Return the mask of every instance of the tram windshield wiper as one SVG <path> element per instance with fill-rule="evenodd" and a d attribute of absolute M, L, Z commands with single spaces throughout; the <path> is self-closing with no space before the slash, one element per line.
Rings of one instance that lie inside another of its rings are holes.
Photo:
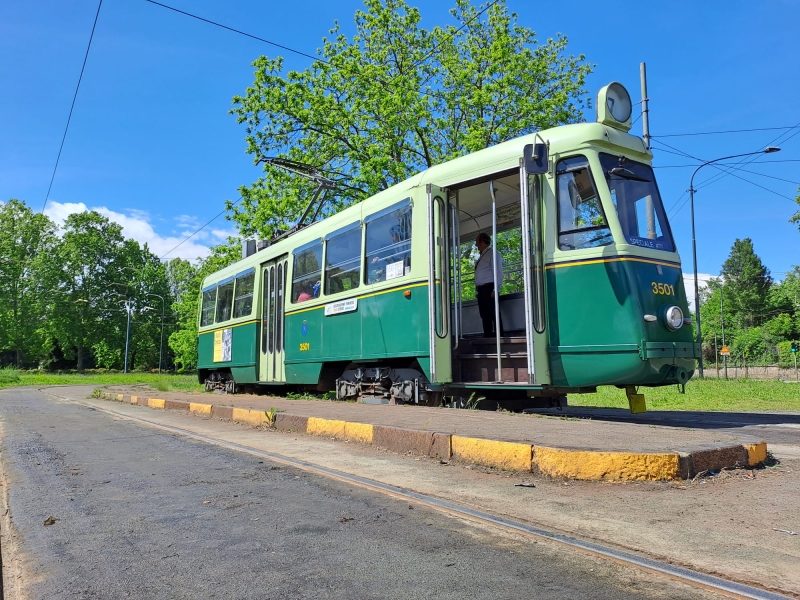
<path fill-rule="evenodd" d="M 651 180 L 647 178 L 640 176 L 636 174 L 630 170 L 623 167 L 615 167 L 606 172 L 606 176 L 610 177 L 614 176 L 622 179 L 638 181 L 643 182 L 650 182 Z"/>

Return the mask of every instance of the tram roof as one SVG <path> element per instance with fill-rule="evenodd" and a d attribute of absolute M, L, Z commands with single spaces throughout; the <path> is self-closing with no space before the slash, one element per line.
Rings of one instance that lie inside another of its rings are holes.
<path fill-rule="evenodd" d="M 517 168 L 525 145 L 543 140 L 549 144 L 550 156 L 578 150 L 592 146 L 605 146 L 609 148 L 623 148 L 640 160 L 649 161 L 651 155 L 646 149 L 642 139 L 599 123 L 581 123 L 561 126 L 522 136 L 428 168 L 399 183 L 308 227 L 264 250 L 258 252 L 206 277 L 203 286 L 226 278 L 263 263 L 272 257 L 291 252 L 295 247 L 324 236 L 325 232 L 332 230 L 356 218 L 360 219 L 365 207 L 368 211 L 374 204 L 378 211 L 388 201 L 399 200 L 409 195 L 413 189 L 430 184 L 446 187 L 456 186 Z"/>

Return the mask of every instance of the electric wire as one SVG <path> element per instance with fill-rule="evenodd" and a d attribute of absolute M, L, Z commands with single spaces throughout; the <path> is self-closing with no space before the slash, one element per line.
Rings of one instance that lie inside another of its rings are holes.
<path fill-rule="evenodd" d="M 696 163 L 691 164 L 675 165 L 655 165 L 651 168 L 657 169 L 678 168 L 687 168 L 700 166 Z M 758 164 L 777 163 L 800 162 L 800 159 L 784 159 L 782 160 L 767 160 L 759 161 Z M 721 162 L 716 164 L 728 166 L 734 165 L 737 163 L 729 163 Z M 685 155 L 673 152 L 668 153 L 680 156 L 684 156 Z M 660 151 L 668 152 L 667 150 L 660 149 Z"/>
<path fill-rule="evenodd" d="M 42 210 L 42 214 L 46 207 L 53 184 L 69 127 L 74 108 L 90 50 L 100 11 L 102 4 L 102 0 L 100 0 L 98 6 L 96 14 L 84 58 L 79 77 L 73 98 L 68 117 L 64 133 L 61 142 L 51 179 L 46 195 Z"/>
<path fill-rule="evenodd" d="M 719 131 L 703 132 L 694 132 L 674 134 L 654 135 L 649 136 L 652 138 L 679 137 L 726 134 L 763 131 L 780 130 L 790 130 L 797 126 L 787 126 L 783 127 L 777 127 L 757 128 Z"/>
<path fill-rule="evenodd" d="M 159 260 L 164 260 L 168 255 L 194 236 L 226 212 L 228 209 L 227 207 L 219 213 L 210 220 L 203 225 L 188 236 L 167 252 L 161 256 Z M 236 202 L 231 205 L 231 209 L 232 208 L 239 204 L 243 199 L 241 196 Z"/>
<path fill-rule="evenodd" d="M 728 172 L 728 174 L 771 193 L 794 202 L 794 199 L 784 195 L 737 175 L 732 172 Z M 658 140 L 653 140 L 659 144 L 667 146 L 674 151 L 660 149 L 658 150 L 678 155 L 690 158 L 694 160 L 702 161 L 702 159 L 689 154 Z M 675 202 L 668 212 L 669 219 L 673 217 L 684 207 L 691 197 L 686 200 L 676 209 L 677 203 L 689 192 L 687 191 Z M 709 184 L 708 180 L 698 185 L 697 190 Z M 742 167 L 731 167 L 730 171 L 738 170 Z M 719 169 L 718 165 L 713 164 L 709 165 Z"/>
<path fill-rule="evenodd" d="M 765 147 L 780 144 L 784 144 L 789 140 L 799 134 L 800 130 L 797 131 L 785 139 L 781 139 L 793 130 L 800 127 L 800 121 L 794 127 L 775 138 L 766 144 Z M 759 155 L 758 154 L 748 157 L 743 157 L 738 161 L 740 165 L 744 166 L 752 163 L 758 159 Z M 718 174 L 705 182 L 704 184 L 698 186 L 698 188 L 703 187 L 721 179 L 731 173 L 729 172 L 724 174 Z"/>
<path fill-rule="evenodd" d="M 189 17 L 233 32 L 262 42 L 282 49 L 297 55 L 312 59 L 329 65 L 330 63 L 319 57 L 308 54 L 260 37 L 225 25 L 173 7 L 153 0 L 144 0 L 150 3 Z"/>

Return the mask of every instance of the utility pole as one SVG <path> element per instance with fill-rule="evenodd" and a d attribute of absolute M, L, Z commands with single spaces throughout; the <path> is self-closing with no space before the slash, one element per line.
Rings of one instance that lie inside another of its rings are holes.
<path fill-rule="evenodd" d="M 720 310 L 721 324 L 722 344 L 724 348 L 726 346 L 725 342 L 724 331 L 724 317 L 723 296 L 723 292 L 724 286 L 720 285 Z M 727 355 L 723 356 L 725 377 L 726 381 L 728 379 L 727 362 Z"/>
<path fill-rule="evenodd" d="M 128 374 L 128 363 L 129 345 L 130 331 L 131 319 L 131 315 L 133 308 L 133 300 L 126 300 L 125 305 L 127 316 L 126 341 L 125 346 L 124 369 L 124 373 Z"/>
<path fill-rule="evenodd" d="M 147 293 L 147 295 L 159 297 L 162 302 L 161 325 L 160 343 L 159 360 L 159 368 L 158 373 L 161 374 L 162 368 L 163 342 L 164 323 L 165 307 L 165 301 L 162 295 L 152 293 Z"/>

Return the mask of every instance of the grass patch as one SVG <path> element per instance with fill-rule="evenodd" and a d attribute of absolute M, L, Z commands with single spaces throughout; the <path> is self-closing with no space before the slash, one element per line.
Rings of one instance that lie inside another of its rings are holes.
<path fill-rule="evenodd" d="M 19 385 L 20 379 L 19 375 L 19 371 L 13 368 L 8 367 L 0 369 L 0 387 L 15 385 Z"/>
<path fill-rule="evenodd" d="M 676 385 L 655 388 L 639 387 L 639 393 L 645 394 L 648 410 L 700 411 L 721 411 L 730 412 L 784 410 L 800 410 L 800 384 L 785 383 L 778 381 L 743 379 L 728 380 L 720 379 L 698 379 L 694 378 L 686 385 L 685 394 L 681 394 Z M 595 394 L 569 394 L 568 403 L 572 406 L 628 409 L 628 402 L 624 390 L 602 385 Z"/>
<path fill-rule="evenodd" d="M 196 375 L 162 375 L 146 373 L 119 373 L 97 372 L 75 373 L 51 373 L 39 371 L 17 371 L 13 369 L 0 369 L 0 388 L 14 386 L 77 385 L 123 385 L 146 384 L 160 391 L 167 391 L 171 390 L 193 392 L 204 392 L 203 386 L 198 384 Z"/>

